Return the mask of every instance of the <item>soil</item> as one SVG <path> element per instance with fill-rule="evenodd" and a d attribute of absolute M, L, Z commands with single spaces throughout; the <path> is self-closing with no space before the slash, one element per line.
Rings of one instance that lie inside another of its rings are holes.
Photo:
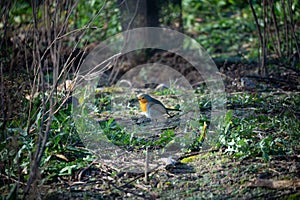
<path fill-rule="evenodd" d="M 183 159 L 182 163 L 178 163 L 173 166 L 167 166 L 153 171 L 149 173 L 148 182 L 144 181 L 144 174 L 115 173 L 108 167 L 104 166 L 98 167 L 102 164 L 94 164 L 77 173 L 81 175 L 78 181 L 79 176 L 70 181 L 67 177 L 56 184 L 55 191 L 48 191 L 47 199 L 81 199 L 85 198 L 90 199 L 161 199 L 300 199 L 300 157 L 296 156 L 274 157 L 271 161 L 265 162 L 259 158 L 243 160 L 236 160 L 223 154 L 221 151 L 214 152 L 209 151 L 195 156 Z"/>
<path fill-rule="evenodd" d="M 226 155 L 221 149 L 218 150 L 199 151 L 195 153 L 196 155 L 187 156 L 183 159 L 179 159 L 175 165 L 163 165 L 149 172 L 147 183 L 144 179 L 144 173 L 132 173 L 124 172 L 110 166 L 100 163 L 94 162 L 89 166 L 78 171 L 71 177 L 61 177 L 44 184 L 43 189 L 43 193 L 44 199 L 52 200 L 63 199 L 300 199 L 300 148 L 297 155 L 289 156 L 273 156 L 270 161 L 265 161 L 261 158 L 242 159 L 238 160 Z M 268 77 L 257 76 L 258 64 L 224 60 L 216 63 L 222 77 L 223 76 L 227 94 L 238 91 L 247 92 L 257 92 L 282 91 L 299 92 L 300 88 L 300 79 L 299 72 L 280 65 L 273 67 L 277 70 L 270 70 Z M 181 73 L 189 77 L 190 83 L 196 85 L 203 81 L 197 74 L 192 67 L 181 67 L 189 64 L 184 60 L 168 53 L 165 53 L 160 61 L 167 65 L 172 66 Z M 120 64 L 116 77 L 120 77 L 131 68 L 127 65 Z M 28 88 L 23 84 L 15 81 L 10 81 L 6 84 L 12 84 L 17 91 L 21 87 Z M 15 103 L 13 107 L 7 107 L 11 110 L 17 110 Z M 154 56 L 151 61 L 154 62 L 159 58 Z M 143 63 L 140 60 L 137 64 Z M 241 84 L 246 80 L 246 84 Z M 177 69 L 176 66 L 182 66 Z M 248 78 L 243 81 L 242 78 Z"/>
<path fill-rule="evenodd" d="M 95 162 L 88 167 L 80 170 L 74 175 L 72 179 L 68 177 L 63 178 L 59 181 L 45 186 L 45 190 L 47 194 L 45 198 L 49 200 L 56 199 L 300 199 L 300 149 L 298 155 L 288 156 L 273 156 L 270 161 L 265 161 L 261 158 L 236 159 L 225 154 L 221 149 L 215 150 L 199 151 L 194 154 L 178 160 L 177 164 L 171 165 L 163 165 L 149 172 L 147 182 L 143 173 L 134 173 L 124 172 L 110 166 L 100 163 Z M 268 77 L 258 76 L 258 63 L 247 63 L 239 61 L 225 60 L 216 63 L 223 78 L 226 88 L 226 92 L 230 93 L 239 91 L 246 92 L 295 91 L 299 91 L 300 81 L 298 74 L 300 73 L 282 66 L 273 67 L 277 70 L 270 70 Z M 159 56 L 160 62 L 175 66 L 189 65 L 186 61 L 168 53 L 164 53 L 163 58 Z M 201 77 L 197 76 L 194 69 L 190 67 L 176 69 L 181 73 L 189 76 L 189 80 L 193 84 L 201 82 Z M 121 77 L 124 73 L 130 69 L 129 65 L 119 66 L 117 77 Z M 153 56 L 152 61 L 153 63 L 158 57 Z"/>

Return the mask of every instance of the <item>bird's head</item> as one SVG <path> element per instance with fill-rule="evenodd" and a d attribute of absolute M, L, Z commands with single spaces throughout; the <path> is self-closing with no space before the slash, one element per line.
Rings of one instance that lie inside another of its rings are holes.
<path fill-rule="evenodd" d="M 152 98 L 150 98 L 152 97 L 147 94 L 139 94 L 138 97 L 139 102 L 142 103 L 146 103 L 150 101 L 151 101 Z"/>

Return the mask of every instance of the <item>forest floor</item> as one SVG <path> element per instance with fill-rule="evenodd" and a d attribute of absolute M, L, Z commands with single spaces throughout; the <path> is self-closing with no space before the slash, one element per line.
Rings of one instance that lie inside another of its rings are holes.
<path fill-rule="evenodd" d="M 158 169 L 150 173 L 148 182 L 144 182 L 144 175 L 141 174 L 113 173 L 113 170 L 96 164 L 84 169 L 84 173 L 81 172 L 81 181 L 73 180 L 62 180 L 58 183 L 48 185 L 45 189 L 49 189 L 48 194 L 46 199 L 129 199 L 231 199 L 300 199 L 300 172 L 300 156 L 280 156 L 272 158 L 270 161 L 266 162 L 260 158 L 256 158 L 243 160 L 236 160 L 231 157 L 225 155 L 221 152 L 205 152 L 185 159 L 184 163 L 179 163 L 174 166 Z"/>
<path fill-rule="evenodd" d="M 143 173 L 132 173 L 120 170 L 100 162 L 95 161 L 84 167 L 78 167 L 69 175 L 50 174 L 49 178 L 45 178 L 41 187 L 43 199 L 53 200 L 62 199 L 291 199 L 300 199 L 300 143 L 296 137 L 292 151 L 271 155 L 267 160 L 262 156 L 248 156 L 240 158 L 229 155 L 223 147 L 216 149 L 200 150 L 189 156 L 185 156 L 173 165 L 163 165 L 149 172 L 147 182 Z M 274 72 L 269 71 L 269 77 L 262 77 L 252 74 L 257 74 L 257 64 L 233 63 L 228 62 L 218 67 L 224 79 L 226 94 L 230 97 L 237 95 L 238 101 L 229 101 L 226 108 L 234 110 L 234 118 L 254 115 L 251 119 L 260 118 L 251 122 L 246 120 L 244 129 L 247 130 L 247 126 L 258 126 L 267 128 L 262 131 L 258 128 L 252 137 L 266 137 L 271 134 L 275 138 L 286 138 L 273 145 L 287 145 L 283 141 L 291 141 L 291 135 L 289 131 L 294 131 L 299 137 L 299 131 L 289 124 L 291 118 L 299 127 L 300 115 L 299 109 L 300 93 L 300 82 L 299 73 L 280 66 Z M 190 73 L 190 79 L 196 78 L 192 82 L 201 82 L 198 77 Z M 247 96 L 260 101 L 252 102 L 242 98 Z M 272 118 L 276 121 L 273 126 L 268 120 Z M 171 58 L 169 65 L 178 61 Z M 52 160 L 57 163 L 64 161 L 60 159 Z M 289 106 L 296 109 L 291 110 Z"/>
<path fill-rule="evenodd" d="M 55 199 L 300 199 L 300 145 L 294 148 L 294 154 L 286 155 L 271 156 L 267 161 L 261 157 L 249 157 L 242 159 L 230 156 L 224 152 L 224 149 L 200 151 L 192 155 L 179 160 L 175 165 L 162 166 L 149 172 L 147 181 L 145 181 L 144 173 L 132 173 L 119 171 L 104 164 L 95 162 L 89 166 L 78 171 L 71 177 L 61 177 L 57 182 L 53 182 L 45 186 L 46 195 L 46 199 L 50 200 Z M 289 73 L 285 72 L 284 77 L 279 73 L 267 78 L 261 78 L 257 76 L 251 76 L 251 70 L 248 69 L 258 70 L 251 65 L 246 67 L 242 64 L 232 64 L 220 70 L 226 78 L 223 80 L 226 84 L 226 90 L 228 94 L 238 92 L 245 93 L 260 93 L 260 90 L 282 93 L 293 92 L 298 94 L 299 88 L 299 80 L 297 73 L 291 72 Z M 244 88 L 247 86 L 241 84 L 241 77 L 247 77 L 250 79 L 250 88 Z M 269 134 L 278 134 L 271 131 Z M 242 74 L 247 71 L 250 74 Z"/>

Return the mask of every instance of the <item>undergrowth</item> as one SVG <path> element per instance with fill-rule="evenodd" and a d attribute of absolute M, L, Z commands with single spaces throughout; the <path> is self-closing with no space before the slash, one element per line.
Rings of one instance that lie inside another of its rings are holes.
<path fill-rule="evenodd" d="M 299 144 L 300 130 L 299 116 L 300 110 L 298 106 L 300 102 L 300 96 L 297 94 L 278 94 L 238 93 L 227 96 L 227 107 L 229 108 L 225 117 L 223 128 L 220 130 L 217 142 L 212 146 L 215 148 L 222 148 L 223 152 L 232 156 L 242 159 L 257 157 L 261 157 L 267 162 L 272 156 L 283 155 L 289 155 L 296 154 L 300 148 Z M 50 181 L 59 177 L 66 177 L 74 174 L 76 171 L 92 162 L 95 158 L 92 154 L 85 149 L 77 132 L 71 113 L 71 105 L 68 104 L 55 114 L 45 152 L 41 166 L 43 174 L 41 178 L 45 181 Z M 37 113 L 36 120 L 29 132 L 25 129 L 25 123 L 15 121 L 6 129 L 7 139 L 1 142 L 0 147 L 1 174 L 9 174 L 10 179 L 6 179 L 0 189 L 2 194 L 7 194 L 9 186 L 15 185 L 13 180 L 27 181 L 29 170 L 29 164 L 31 153 L 34 149 L 34 141 L 38 133 L 37 129 L 40 117 Z M 103 129 L 105 134 L 109 141 L 116 145 L 121 146 L 127 150 L 132 150 L 132 148 L 143 149 L 147 146 L 157 147 L 158 146 L 162 147 L 170 142 L 175 137 L 174 130 L 166 130 L 161 133 L 160 137 L 151 140 L 149 139 L 134 137 L 119 126 L 114 119 L 110 119 L 99 124 Z M 190 147 L 189 151 L 201 151 L 201 146 L 204 138 L 204 134 L 198 134 L 194 142 Z M 208 117 L 203 114 L 201 119 L 198 120 L 198 130 L 203 129 L 204 122 L 209 124 Z M 202 97 L 199 101 L 199 105 L 203 108 L 209 109 L 210 104 L 207 98 Z M 194 122 L 193 127 L 197 126 Z M 20 125 L 24 127 L 16 127 Z"/>

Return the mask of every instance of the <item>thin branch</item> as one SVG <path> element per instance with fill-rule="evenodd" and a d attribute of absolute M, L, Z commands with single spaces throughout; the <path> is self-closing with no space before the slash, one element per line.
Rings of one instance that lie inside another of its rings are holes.
<path fill-rule="evenodd" d="M 267 51 L 267 30 L 268 24 L 267 17 L 267 4 L 266 0 L 264 0 L 262 1 L 263 11 L 263 17 L 262 15 L 263 21 L 263 34 L 262 41 L 263 39 L 262 48 L 262 58 L 261 71 L 260 71 L 263 76 L 266 76 L 267 72 L 266 69 L 267 59 L 266 61 Z"/>
<path fill-rule="evenodd" d="M 298 56 L 300 59 L 300 52 L 299 41 L 295 31 L 295 27 L 293 17 L 292 8 L 292 4 L 291 0 L 288 0 L 288 9 L 290 20 L 291 29 L 295 44 Z"/>
<path fill-rule="evenodd" d="M 285 52 L 286 52 L 285 56 L 288 57 L 289 54 L 290 56 L 289 43 L 289 28 L 287 19 L 288 19 L 286 11 L 285 2 L 285 0 L 281 0 L 281 4 L 283 12 L 284 25 L 285 29 L 284 27 L 285 31 L 285 45 L 286 45 L 285 49 L 286 47 Z"/>
<path fill-rule="evenodd" d="M 279 57 L 282 57 L 281 46 L 280 36 L 279 31 L 278 25 L 276 17 L 274 10 L 274 0 L 270 0 L 272 1 L 269 0 L 270 9 L 271 13 L 271 16 L 274 24 L 275 30 L 276 39 L 277 43 L 277 53 Z"/>
<path fill-rule="evenodd" d="M 262 49 L 263 52 L 264 42 L 261 29 L 259 24 L 255 9 L 254 8 L 251 0 L 248 0 L 248 2 L 250 6 L 255 22 L 258 33 L 260 44 L 260 45 Z M 264 64 L 264 60 L 263 56 L 258 59 L 262 59 L 262 67 Z"/>

